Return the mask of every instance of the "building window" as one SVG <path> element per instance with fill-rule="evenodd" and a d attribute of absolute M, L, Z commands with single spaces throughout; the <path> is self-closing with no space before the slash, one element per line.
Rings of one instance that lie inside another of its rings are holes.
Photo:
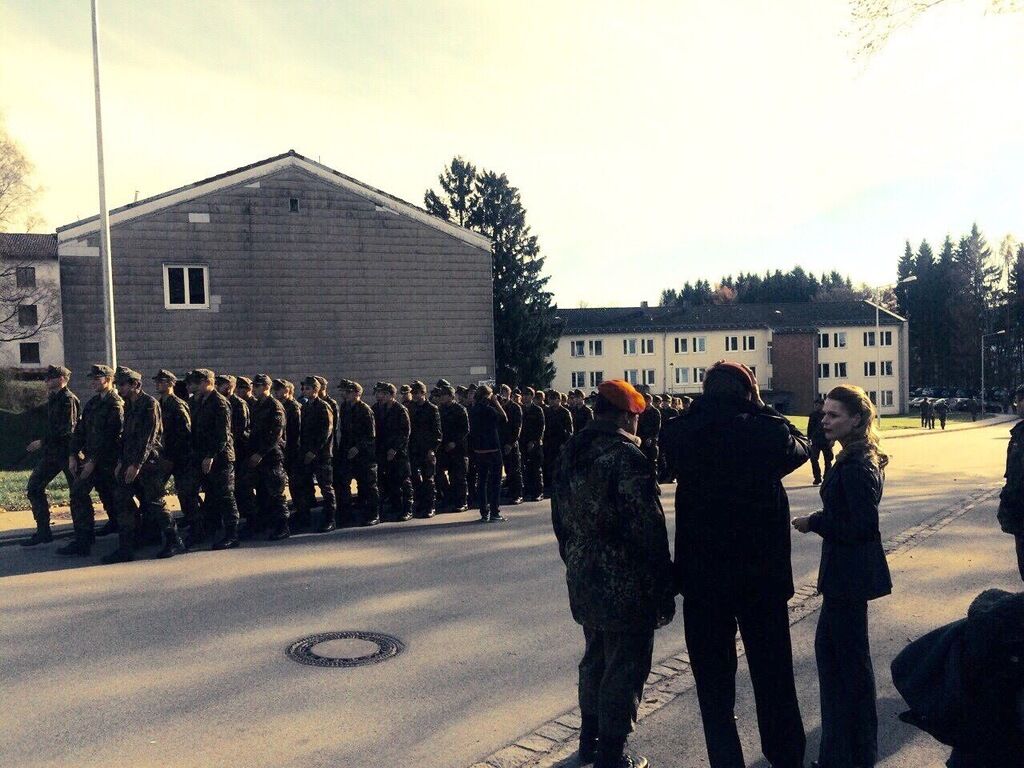
<path fill-rule="evenodd" d="M 19 288 L 36 288 L 36 271 L 35 267 L 16 267 L 16 286 Z"/>
<path fill-rule="evenodd" d="M 889 390 L 882 390 L 882 407 L 893 406 L 894 402 L 893 391 Z"/>
<path fill-rule="evenodd" d="M 772 364 L 773 350 L 773 341 L 769 340 L 766 345 L 767 357 L 767 361 L 770 366 Z"/>
<path fill-rule="evenodd" d="M 892 338 L 892 331 L 881 331 L 879 338 L 880 342 L 880 346 L 892 346 L 893 343 Z M 883 391 L 883 402 L 885 394 Z"/>
<path fill-rule="evenodd" d="M 299 212 L 299 199 L 294 197 L 289 199 L 289 211 L 293 213 Z"/>
<path fill-rule="evenodd" d="M 871 403 L 877 405 L 876 391 L 869 391 L 868 393 L 869 399 Z"/>
<path fill-rule="evenodd" d="M 695 353 L 702 353 L 706 352 L 706 340 L 707 340 L 705 336 L 701 336 L 697 337 L 692 337 L 692 351 Z"/>
<path fill-rule="evenodd" d="M 756 366 L 750 366 L 750 370 L 752 374 L 756 379 Z"/>
<path fill-rule="evenodd" d="M 573 371 L 571 374 L 571 387 L 575 389 L 586 386 L 586 371 Z"/>
<path fill-rule="evenodd" d="M 588 340 L 589 354 L 592 356 L 603 356 L 603 340 Z"/>
<path fill-rule="evenodd" d="M 655 351 L 654 344 L 654 339 L 653 338 L 649 339 L 641 339 L 641 354 L 648 355 L 653 355 Z"/>
<path fill-rule="evenodd" d="M 623 354 L 628 356 L 629 355 L 637 355 L 637 339 L 623 339 Z"/>
<path fill-rule="evenodd" d="M 876 344 L 875 335 L 875 331 L 863 332 L 863 343 L 865 347 L 874 347 Z"/>
<path fill-rule="evenodd" d="M 818 333 L 818 348 L 828 348 L 830 345 L 830 338 L 828 333 Z"/>
<path fill-rule="evenodd" d="M 585 348 L 583 340 L 574 340 L 570 342 L 570 357 L 583 357 L 585 354 L 584 350 Z"/>
<path fill-rule="evenodd" d="M 818 378 L 821 379 L 830 378 L 830 368 L 829 363 L 818 363 Z"/>
<path fill-rule="evenodd" d="M 676 354 L 688 354 L 688 338 L 682 337 L 684 338 L 677 337 L 674 339 L 675 351 Z"/>
<path fill-rule="evenodd" d="M 881 376 L 893 376 L 893 361 L 881 361 Z M 884 392 L 883 394 L 883 401 L 884 399 Z"/>
<path fill-rule="evenodd" d="M 642 383 L 645 385 L 651 386 L 655 384 L 655 369 L 645 369 L 642 373 Z"/>
<path fill-rule="evenodd" d="M 209 283 L 208 267 L 201 265 L 170 265 L 164 264 L 164 281 L 165 309 L 205 309 L 209 307 L 208 281 Z"/>
<path fill-rule="evenodd" d="M 837 348 L 845 348 L 847 345 L 847 332 L 836 332 L 833 336 L 834 346 Z"/>
<path fill-rule="evenodd" d="M 706 368 L 703 367 L 693 368 L 693 383 L 703 383 L 705 376 Z"/>
<path fill-rule="evenodd" d="M 743 336 L 743 351 L 754 351 L 756 348 L 756 341 L 755 336 Z"/>
<path fill-rule="evenodd" d="M 834 378 L 847 378 L 847 366 L 846 362 L 838 362 L 834 364 Z"/>
<path fill-rule="evenodd" d="M 38 313 L 36 305 L 20 305 L 18 308 L 18 325 L 21 327 L 34 327 L 38 325 Z"/>
<path fill-rule="evenodd" d="M 726 351 L 738 351 L 738 336 L 727 336 L 725 339 L 725 347 Z"/>
<path fill-rule="evenodd" d="M 603 381 L 603 371 L 591 371 L 589 375 L 590 379 L 590 384 L 591 388 L 595 388 L 599 386 Z"/>
<path fill-rule="evenodd" d="M 24 365 L 36 364 L 40 364 L 40 343 L 19 343 L 20 359 L 20 363 Z"/>
<path fill-rule="evenodd" d="M 624 371 L 624 380 L 635 386 L 639 383 L 639 373 L 638 369 L 630 369 Z"/>
<path fill-rule="evenodd" d="M 690 384 L 690 369 L 686 367 L 677 367 L 675 370 L 675 383 L 681 385 Z"/>
<path fill-rule="evenodd" d="M 872 377 L 876 376 L 876 365 L 875 361 L 869 361 L 864 363 L 864 375 L 867 377 Z"/>

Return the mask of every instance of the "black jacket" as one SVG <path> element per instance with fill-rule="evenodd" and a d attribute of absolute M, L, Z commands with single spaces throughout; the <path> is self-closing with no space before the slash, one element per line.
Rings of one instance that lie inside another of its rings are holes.
<path fill-rule="evenodd" d="M 441 443 L 442 433 L 439 407 L 427 400 L 420 403 L 413 401 L 407 406 L 410 422 L 409 452 L 418 456 L 424 455 L 429 451 L 437 451 Z"/>
<path fill-rule="evenodd" d="M 173 394 L 167 394 L 159 398 L 162 419 L 164 443 L 164 458 L 179 465 L 188 459 L 191 430 L 191 418 L 188 404 Z"/>
<path fill-rule="evenodd" d="M 1000 502 L 998 510 L 998 520 L 1004 532 L 1017 535 L 1024 535 L 1024 421 L 1019 421 L 1010 431 L 1010 439 L 1007 449 L 1006 467 L 1004 477 L 1006 481 L 1000 493 Z"/>
<path fill-rule="evenodd" d="M 206 395 L 195 395 L 191 402 L 193 458 L 198 461 L 221 457 L 226 461 L 232 462 L 236 459 L 231 430 L 231 407 L 229 401 L 217 391 L 213 390 Z"/>
<path fill-rule="evenodd" d="M 409 414 L 405 407 L 396 401 L 387 405 L 380 405 L 375 409 L 376 423 L 376 449 L 378 456 L 385 456 L 388 451 L 393 450 L 400 454 L 408 454 L 411 425 Z"/>
<path fill-rule="evenodd" d="M 282 403 L 270 396 L 256 402 L 251 412 L 251 428 L 248 446 L 249 455 L 257 454 L 262 457 L 268 454 L 274 453 L 283 457 L 286 439 L 285 435 L 286 419 L 286 414 Z"/>
<path fill-rule="evenodd" d="M 333 453 L 332 437 L 334 428 L 333 417 L 333 412 L 327 402 L 319 398 L 311 398 L 302 407 L 300 429 L 300 444 L 302 454 L 312 453 L 316 458 L 321 460 L 332 457 Z"/>
<path fill-rule="evenodd" d="M 823 537 L 821 560 L 818 578 L 818 591 L 826 597 L 850 600 L 871 600 L 891 593 L 892 585 L 879 530 L 878 505 L 883 493 L 884 473 L 863 446 L 850 445 L 841 452 L 832 468 L 827 472 L 820 490 L 823 509 L 810 516 L 810 528 Z"/>
<path fill-rule="evenodd" d="M 120 455 L 121 440 L 124 418 L 124 402 L 115 390 L 94 395 L 86 404 L 69 442 L 69 455 L 75 455 L 80 452 L 84 454 L 86 461 L 95 461 L 98 466 L 114 466 Z"/>
<path fill-rule="evenodd" d="M 502 428 L 507 422 L 507 416 L 497 398 L 489 401 L 475 403 L 469 412 L 470 426 L 470 448 L 474 451 L 496 451 L 501 449 L 502 443 L 500 434 Z"/>
<path fill-rule="evenodd" d="M 786 600 L 795 593 L 792 581 L 789 503 L 781 479 L 808 460 L 808 440 L 774 409 L 738 399 L 700 397 L 680 416 L 667 422 L 661 437 L 667 460 L 677 475 L 675 571 L 677 587 L 685 597 L 730 601 L 767 599 Z"/>

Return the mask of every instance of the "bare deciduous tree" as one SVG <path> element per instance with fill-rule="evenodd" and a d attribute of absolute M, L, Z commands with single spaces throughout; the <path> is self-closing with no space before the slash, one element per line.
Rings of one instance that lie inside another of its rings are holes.
<path fill-rule="evenodd" d="M 40 223 L 34 211 L 34 204 L 41 189 L 31 184 L 31 175 L 34 168 L 17 143 L 8 133 L 0 115 L 0 232 L 7 232 L 16 222 L 20 222 L 25 231 L 30 231 Z"/>

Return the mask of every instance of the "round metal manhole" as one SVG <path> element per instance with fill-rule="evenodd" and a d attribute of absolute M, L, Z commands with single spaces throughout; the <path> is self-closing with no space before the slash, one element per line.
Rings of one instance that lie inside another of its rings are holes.
<path fill-rule="evenodd" d="M 362 631 L 343 631 L 323 633 L 304 638 L 291 644 L 286 651 L 288 657 L 301 664 L 323 667 L 354 667 L 375 664 L 393 658 L 405 650 L 404 644 L 397 638 L 383 633 Z"/>

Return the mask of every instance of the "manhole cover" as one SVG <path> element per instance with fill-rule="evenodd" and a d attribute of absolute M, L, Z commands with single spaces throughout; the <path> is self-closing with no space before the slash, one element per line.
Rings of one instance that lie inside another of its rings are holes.
<path fill-rule="evenodd" d="M 354 667 L 378 663 L 394 657 L 404 650 L 405 646 L 399 639 L 383 633 L 359 631 L 343 631 L 318 634 L 300 640 L 290 645 L 285 653 L 292 659 L 303 664 L 324 667 Z"/>

